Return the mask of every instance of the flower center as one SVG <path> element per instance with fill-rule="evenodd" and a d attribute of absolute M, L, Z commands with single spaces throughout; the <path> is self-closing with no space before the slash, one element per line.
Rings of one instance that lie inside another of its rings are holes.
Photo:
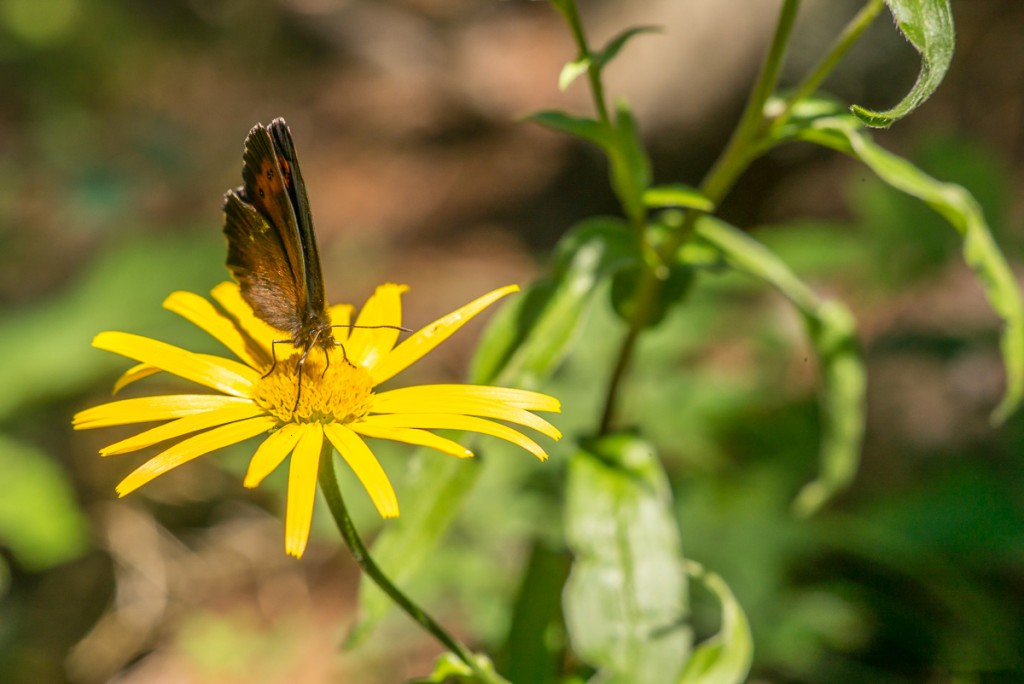
<path fill-rule="evenodd" d="M 371 405 L 373 382 L 365 368 L 351 364 L 340 351 L 316 349 L 309 353 L 301 369 L 301 390 L 299 386 L 299 374 L 296 369 L 300 353 L 279 360 L 271 373 L 257 382 L 253 392 L 253 401 L 283 422 L 349 423 L 366 415 Z"/>

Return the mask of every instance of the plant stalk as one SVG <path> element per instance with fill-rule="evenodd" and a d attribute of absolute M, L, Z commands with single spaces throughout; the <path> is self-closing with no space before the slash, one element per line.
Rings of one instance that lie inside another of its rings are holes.
<path fill-rule="evenodd" d="M 726 147 L 706 175 L 699 188 L 717 206 L 756 156 L 758 141 L 765 131 L 764 105 L 776 88 L 786 50 L 800 4 L 800 0 L 784 0 L 768 52 L 738 124 Z M 650 316 L 663 283 L 654 269 L 648 268 L 643 271 L 638 289 L 636 306 L 630 327 L 620 347 L 606 394 L 599 435 L 607 434 L 614 428 L 618 397 L 623 379 L 631 363 L 639 336 Z M 698 220 L 705 212 L 687 210 L 681 226 L 658 252 L 664 263 L 672 263 L 675 254 L 692 234 Z"/>
<path fill-rule="evenodd" d="M 340 533 L 362 571 L 404 611 L 466 665 L 480 681 L 486 684 L 509 684 L 505 679 L 483 667 L 468 649 L 392 583 L 372 558 L 357 532 L 345 505 L 337 480 L 333 460 L 333 447 L 325 442 L 320 458 L 319 483 Z"/>

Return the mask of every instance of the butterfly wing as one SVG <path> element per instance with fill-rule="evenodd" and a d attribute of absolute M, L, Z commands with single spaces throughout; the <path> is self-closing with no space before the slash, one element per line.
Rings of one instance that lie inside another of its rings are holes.
<path fill-rule="evenodd" d="M 290 133 L 283 119 L 275 119 L 268 128 L 258 124 L 250 131 L 245 143 L 242 187 L 228 192 L 225 198 L 225 232 L 228 242 L 227 266 L 240 285 L 243 298 L 250 304 L 257 316 L 273 326 L 290 333 L 297 342 L 307 346 L 314 330 L 329 326 L 321 270 L 309 206 Z"/>
<path fill-rule="evenodd" d="M 283 118 L 276 118 L 271 123 L 269 128 L 281 174 L 289 198 L 296 224 L 300 251 L 303 256 L 306 307 L 311 314 L 326 314 L 326 302 L 323 278 L 308 197 L 298 162 L 294 144 L 288 127 Z"/>

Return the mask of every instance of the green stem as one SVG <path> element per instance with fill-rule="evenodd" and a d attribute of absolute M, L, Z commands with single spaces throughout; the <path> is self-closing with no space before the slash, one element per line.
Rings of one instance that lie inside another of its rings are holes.
<path fill-rule="evenodd" d="M 783 111 L 775 117 L 772 123 L 772 129 L 776 130 L 787 122 L 796 104 L 816 92 L 821 84 L 831 73 L 839 62 L 856 42 L 885 6 L 884 0 L 868 0 L 864 7 L 853 17 L 835 41 L 830 49 L 821 60 L 787 100 Z"/>
<path fill-rule="evenodd" d="M 776 89 L 785 53 L 800 4 L 800 0 L 784 0 L 770 47 L 736 129 L 728 144 L 701 183 L 700 190 L 717 206 L 755 157 L 758 142 L 765 132 L 764 104 Z M 599 434 L 604 435 L 613 430 L 619 391 L 624 377 L 631 363 L 638 339 L 653 310 L 662 286 L 662 280 L 653 268 L 643 270 L 637 293 L 636 306 L 630 327 L 620 347 L 606 393 Z M 663 263 L 671 263 L 679 249 L 691 235 L 702 212 L 689 209 L 680 227 L 659 251 Z"/>
<path fill-rule="evenodd" d="M 349 515 L 338 484 L 333 462 L 333 448 L 326 442 L 321 454 L 319 473 L 319 483 L 341 535 L 348 546 L 356 562 L 366 575 L 414 620 L 464 663 L 480 681 L 486 684 L 510 684 L 488 668 L 483 667 L 472 653 L 419 606 L 404 594 L 391 582 L 372 558 L 362 541 Z"/>
<path fill-rule="evenodd" d="M 575 0 L 565 0 L 551 3 L 565 19 L 569 27 L 578 50 L 578 59 L 588 59 L 587 73 L 590 87 L 596 110 L 602 122 L 607 124 L 610 120 L 605 100 L 603 86 L 601 82 L 599 65 L 593 60 L 580 18 Z"/>

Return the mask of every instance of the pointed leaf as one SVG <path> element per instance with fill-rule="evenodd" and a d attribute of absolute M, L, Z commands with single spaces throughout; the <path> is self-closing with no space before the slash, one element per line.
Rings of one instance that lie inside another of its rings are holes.
<path fill-rule="evenodd" d="M 559 75 L 558 84 L 559 90 L 564 92 L 578 77 L 587 72 L 590 66 L 591 62 L 590 58 L 585 57 L 566 63 L 563 67 Z"/>
<path fill-rule="evenodd" d="M 942 216 L 963 236 L 963 258 L 979 280 L 990 304 L 1004 322 L 1001 346 L 1006 372 L 1006 387 L 1003 398 L 992 414 L 994 423 L 1001 423 L 1018 408 L 1024 396 L 1024 303 L 1018 282 L 993 238 L 979 204 L 962 186 L 937 180 L 922 171 L 907 160 L 883 149 L 849 116 L 820 118 L 792 130 L 793 137 L 830 147 L 855 157 L 867 165 L 880 179 L 894 188 L 921 200 Z"/>
<path fill-rule="evenodd" d="M 577 117 L 558 111 L 542 111 L 529 116 L 524 120 L 536 123 L 550 130 L 575 136 L 595 144 L 606 150 L 612 144 L 614 134 L 610 128 L 599 121 L 584 117 Z"/>
<path fill-rule="evenodd" d="M 675 681 L 690 649 L 690 632 L 681 624 L 688 608 L 680 540 L 666 477 L 651 446 L 633 435 L 619 434 L 598 439 L 573 456 L 569 464 L 565 516 L 566 538 L 575 558 L 563 599 L 566 621 L 574 651 L 586 662 L 599 670 L 598 680 L 655 684 Z"/>
<path fill-rule="evenodd" d="M 702 580 L 706 588 L 716 596 L 722 608 L 721 627 L 717 633 L 697 646 L 676 684 L 739 684 L 745 682 L 751 666 L 753 654 L 753 644 L 751 630 L 745 614 L 726 583 L 717 574 L 706 571 L 699 563 L 691 561 L 686 564 L 689 575 L 694 579 Z"/>
<path fill-rule="evenodd" d="M 611 39 L 604 47 L 601 51 L 594 56 L 599 68 L 602 68 L 613 60 L 629 40 L 638 35 L 645 33 L 655 33 L 660 32 L 660 28 L 656 26 L 639 26 L 624 30 Z"/>
<path fill-rule="evenodd" d="M 949 0 L 885 0 L 900 30 L 911 44 L 921 55 L 921 67 L 918 78 L 911 90 L 899 104 L 885 111 L 873 111 L 857 105 L 850 108 L 868 126 L 885 128 L 904 117 L 927 100 L 943 80 L 952 58 L 955 41 L 953 20 Z"/>
<path fill-rule="evenodd" d="M 598 291 L 598 284 L 615 273 L 639 262 L 642 258 L 637 238 L 622 220 L 614 217 L 595 217 L 579 223 L 561 240 L 557 249 L 555 266 L 551 277 L 531 285 L 523 294 L 508 302 L 495 317 L 482 339 L 473 362 L 471 382 L 483 384 L 512 384 L 534 388 L 553 372 L 574 344 Z"/>
<path fill-rule="evenodd" d="M 857 343 L 854 319 L 848 309 L 839 302 L 822 300 L 790 270 L 788 266 L 764 245 L 740 230 L 716 219 L 705 217 L 698 222 L 696 233 L 699 238 L 719 250 L 725 262 L 733 268 L 760 278 L 777 289 L 800 310 L 820 364 L 822 388 L 820 394 L 823 434 L 819 454 L 820 472 L 815 481 L 804 486 L 794 503 L 794 509 L 799 516 L 812 514 L 833 495 L 848 485 L 856 473 L 864 433 L 866 380 L 864 365 Z"/>

